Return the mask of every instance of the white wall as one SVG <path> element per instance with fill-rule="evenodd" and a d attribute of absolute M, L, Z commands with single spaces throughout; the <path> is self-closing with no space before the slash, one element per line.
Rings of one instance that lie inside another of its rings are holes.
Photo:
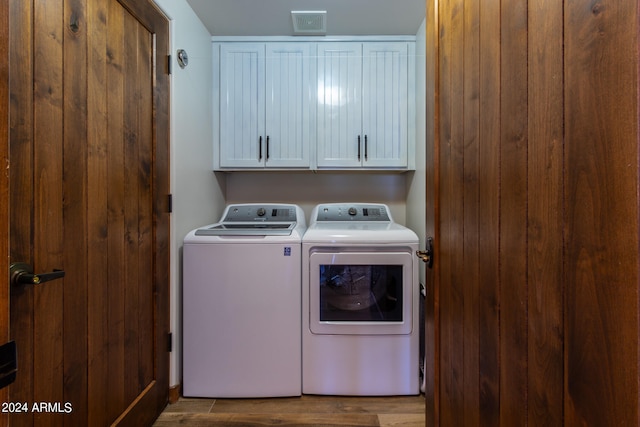
<path fill-rule="evenodd" d="M 227 199 L 228 203 L 245 202 L 269 202 L 292 203 L 298 204 L 305 211 L 307 222 L 314 206 L 320 203 L 341 202 L 358 202 L 385 203 L 389 206 L 393 219 L 399 223 L 404 224 L 406 219 L 405 206 L 406 191 L 405 186 L 405 174 L 397 173 L 322 172 L 315 173 L 308 172 L 240 172 L 229 174 L 227 178 Z"/>
<path fill-rule="evenodd" d="M 426 220 L 425 196 L 426 192 L 426 70 L 426 20 L 424 20 L 416 36 L 416 76 L 415 83 L 416 99 L 416 171 L 408 173 L 407 182 L 407 226 L 416 232 L 419 237 L 421 250 L 425 248 Z M 420 263 L 420 280 L 423 284 L 425 280 L 424 263 Z"/>
<path fill-rule="evenodd" d="M 415 230 L 424 248 L 425 220 L 425 105 L 425 72 L 424 68 L 425 34 L 424 22 L 418 34 L 416 49 L 416 119 L 416 171 L 404 173 L 302 172 L 258 172 L 212 173 L 213 146 L 212 63 L 211 36 L 185 0 L 154 0 L 171 21 L 171 51 L 173 58 L 171 84 L 171 183 L 173 199 L 171 250 L 171 328 L 174 338 L 174 347 L 171 357 L 170 386 L 180 385 L 182 374 L 182 337 L 181 312 L 182 238 L 192 229 L 205 224 L 216 222 L 227 203 L 252 202 L 279 202 L 300 204 L 308 217 L 315 204 L 326 202 L 376 202 L 388 204 L 395 220 Z M 189 56 L 189 65 L 181 70 L 175 59 L 177 49 L 185 49 Z M 421 270 L 421 281 L 425 276 Z"/>
<path fill-rule="evenodd" d="M 182 374 L 182 336 L 181 313 L 182 242 L 185 235 L 191 230 L 199 226 L 217 221 L 224 207 L 224 176 L 216 176 L 212 171 L 212 68 L 211 36 L 185 0 L 154 0 L 171 21 L 171 43 L 172 65 L 171 88 L 171 191 L 173 195 L 173 210 L 171 224 L 171 326 L 174 344 L 171 356 L 170 386 L 180 385 Z M 185 69 L 180 68 L 176 60 L 176 49 L 186 49 L 190 61 Z"/>

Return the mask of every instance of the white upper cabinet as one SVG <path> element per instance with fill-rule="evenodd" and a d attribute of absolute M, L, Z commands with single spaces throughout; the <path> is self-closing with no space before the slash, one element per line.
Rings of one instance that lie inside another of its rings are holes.
<path fill-rule="evenodd" d="M 405 42 L 340 43 L 319 43 L 318 52 L 318 120 L 318 168 L 408 168 L 408 120 L 409 44 Z"/>
<path fill-rule="evenodd" d="M 318 46 L 318 82 L 317 87 L 318 167 L 360 167 L 362 163 L 362 149 L 363 145 L 362 120 L 362 43 L 357 43 L 337 42 L 339 43 L 323 43 Z"/>
<path fill-rule="evenodd" d="M 365 41 L 361 40 L 313 41 L 269 40 L 256 41 L 232 41 L 214 42 L 214 115 L 213 119 L 215 152 L 214 170 L 270 169 L 384 169 L 407 170 L 415 167 L 410 154 L 414 149 L 415 96 L 409 89 L 414 83 L 414 43 L 410 41 Z"/>
<path fill-rule="evenodd" d="M 220 43 L 220 48 L 219 126 L 219 168 L 310 168 L 309 157 L 312 127 L 310 121 L 312 94 L 309 90 L 311 83 L 310 77 L 311 45 L 306 43 Z"/>
<path fill-rule="evenodd" d="M 265 45 L 249 43 L 220 44 L 220 167 L 260 167 L 264 165 L 265 111 L 264 67 L 265 63 Z"/>

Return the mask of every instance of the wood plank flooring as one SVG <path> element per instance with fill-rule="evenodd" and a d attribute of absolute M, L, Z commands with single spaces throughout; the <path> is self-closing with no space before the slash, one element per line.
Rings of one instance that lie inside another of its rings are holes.
<path fill-rule="evenodd" d="M 373 397 L 304 396 L 300 397 L 260 399 L 204 399 L 182 398 L 176 403 L 168 405 L 153 425 L 154 427 L 207 426 L 235 427 L 240 426 L 286 426 L 345 427 L 349 426 L 410 427 L 425 426 L 425 402 L 423 396 Z"/>

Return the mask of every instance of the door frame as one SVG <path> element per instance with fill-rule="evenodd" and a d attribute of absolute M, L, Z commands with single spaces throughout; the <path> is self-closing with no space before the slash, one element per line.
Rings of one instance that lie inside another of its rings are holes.
<path fill-rule="evenodd" d="M 0 275 L 4 278 L 0 287 L 0 305 L 4 308 L 0 310 L 0 344 L 7 342 L 9 338 L 9 242 L 8 234 L 9 230 L 9 176 L 7 167 L 9 159 L 9 146 L 8 142 L 9 136 L 9 0 L 0 0 L 0 154 L 0 164 L 4 165 L 4 173 L 0 174 L 0 258 L 6 261 L 0 263 Z M 8 388 L 0 390 L 0 401 L 4 402 L 8 401 Z M 8 417 L 0 412 L 0 425 L 8 425 Z"/>

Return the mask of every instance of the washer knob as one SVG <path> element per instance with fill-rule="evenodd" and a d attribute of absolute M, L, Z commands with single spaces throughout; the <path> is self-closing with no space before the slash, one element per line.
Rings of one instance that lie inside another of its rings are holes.
<path fill-rule="evenodd" d="M 353 216 L 357 215 L 357 209 L 354 207 L 350 207 L 348 210 L 348 214 L 351 216 Z"/>
<path fill-rule="evenodd" d="M 260 217 L 264 216 L 266 214 L 266 210 L 263 208 L 259 208 L 257 211 L 257 215 Z"/>

